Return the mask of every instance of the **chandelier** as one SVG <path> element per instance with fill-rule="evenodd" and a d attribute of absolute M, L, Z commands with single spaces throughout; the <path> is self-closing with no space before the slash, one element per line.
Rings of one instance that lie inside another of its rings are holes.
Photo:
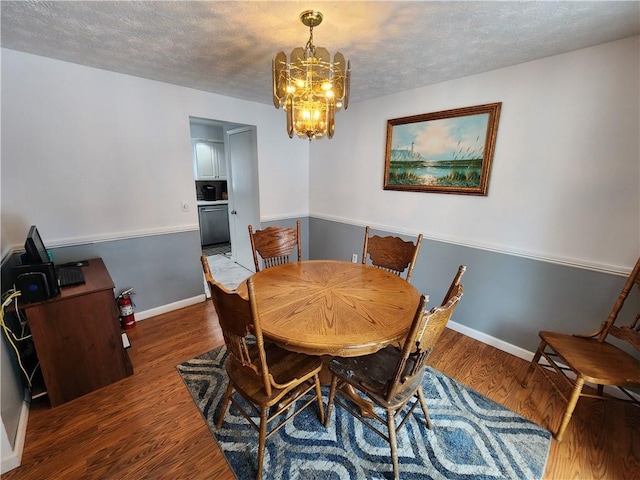
<path fill-rule="evenodd" d="M 276 108 L 282 107 L 286 113 L 288 135 L 292 139 L 294 131 L 300 138 L 319 139 L 326 135 L 332 139 L 335 130 L 334 113 L 348 106 L 350 74 L 350 64 L 339 51 L 335 54 L 333 64 L 329 53 L 325 48 L 313 46 L 313 27 L 319 25 L 324 17 L 317 11 L 309 10 L 300 13 L 300 21 L 310 29 L 310 37 L 305 47 L 295 48 L 291 53 L 289 62 L 284 52 L 278 52 L 273 61 L 273 101 Z"/>

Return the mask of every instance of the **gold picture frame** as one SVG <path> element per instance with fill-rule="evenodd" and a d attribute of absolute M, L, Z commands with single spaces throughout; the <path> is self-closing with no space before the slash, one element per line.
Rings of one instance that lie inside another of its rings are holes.
<path fill-rule="evenodd" d="M 494 152 L 500 113 L 502 102 L 461 108 L 393 119 L 387 121 L 387 131 L 384 176 L 384 190 L 393 190 L 471 195 L 486 196 Z"/>

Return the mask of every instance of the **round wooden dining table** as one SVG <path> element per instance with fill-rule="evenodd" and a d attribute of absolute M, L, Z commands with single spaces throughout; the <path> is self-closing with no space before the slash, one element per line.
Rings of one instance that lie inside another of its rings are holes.
<path fill-rule="evenodd" d="M 305 354 L 349 357 L 369 354 L 395 342 L 402 342 L 410 327 L 422 294 L 407 281 L 382 269 L 357 263 L 321 260 L 288 263 L 269 268 L 256 273 L 252 276 L 258 309 L 264 336 L 284 348 Z"/>

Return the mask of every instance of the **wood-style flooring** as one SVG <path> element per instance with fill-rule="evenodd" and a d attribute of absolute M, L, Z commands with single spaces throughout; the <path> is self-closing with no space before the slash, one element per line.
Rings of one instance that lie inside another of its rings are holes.
<path fill-rule="evenodd" d="M 132 346 L 129 351 L 135 372 L 133 376 L 51 410 L 46 398 L 34 400 L 31 408 L 21 466 L 3 475 L 4 480 L 23 479 L 233 479 L 233 475 L 175 368 L 180 363 L 223 344 L 215 312 L 209 301 L 139 322 L 135 328 L 128 331 Z M 544 479 L 640 479 L 640 409 L 620 403 L 581 399 L 562 443 L 553 440 Z M 529 363 L 448 329 L 433 354 L 431 365 L 544 427 L 557 426 L 563 405 L 554 391 L 538 373 L 534 376 L 527 390 L 519 385 Z"/>

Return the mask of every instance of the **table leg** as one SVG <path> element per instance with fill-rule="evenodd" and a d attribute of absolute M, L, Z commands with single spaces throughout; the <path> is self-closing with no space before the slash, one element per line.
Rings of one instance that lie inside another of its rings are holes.
<path fill-rule="evenodd" d="M 363 417 L 368 418 L 375 418 L 373 403 L 360 397 L 352 386 L 348 384 L 346 384 L 341 387 L 341 392 L 344 396 L 348 398 L 360 408 L 360 413 Z"/>
<path fill-rule="evenodd" d="M 322 362 L 322 368 L 319 374 L 319 377 L 321 385 L 328 386 L 331 384 L 331 379 L 332 375 L 328 367 L 329 363 L 333 357 L 325 355 L 321 356 Z"/>

